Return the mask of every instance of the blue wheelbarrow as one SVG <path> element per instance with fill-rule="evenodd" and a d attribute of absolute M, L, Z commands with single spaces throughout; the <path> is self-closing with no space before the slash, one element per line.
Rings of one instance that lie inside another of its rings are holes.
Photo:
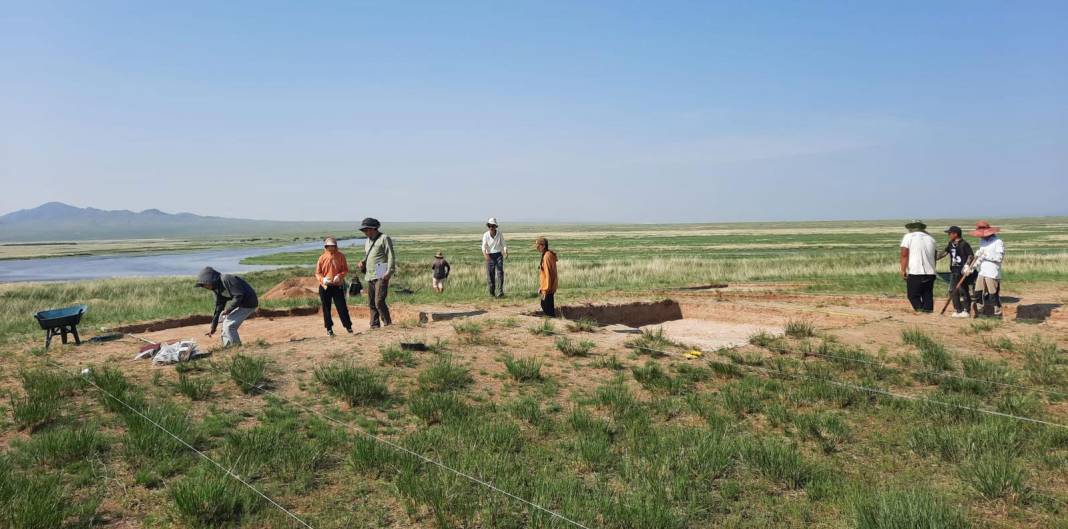
<path fill-rule="evenodd" d="M 60 336 L 65 345 L 68 341 L 68 334 L 72 334 L 77 345 L 82 344 L 77 330 L 77 326 L 88 307 L 84 303 L 74 306 L 57 309 L 51 309 L 37 312 L 33 315 L 42 329 L 46 331 L 45 349 L 47 350 L 53 337 Z"/>

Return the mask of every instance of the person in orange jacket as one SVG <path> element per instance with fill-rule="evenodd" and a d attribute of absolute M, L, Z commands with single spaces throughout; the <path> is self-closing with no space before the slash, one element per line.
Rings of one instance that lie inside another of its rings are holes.
<path fill-rule="evenodd" d="M 557 257 L 555 253 L 549 249 L 549 241 L 544 237 L 538 237 L 535 244 L 536 249 L 541 253 L 541 260 L 539 266 L 539 294 L 541 302 L 541 307 L 544 314 L 549 317 L 555 317 L 556 313 L 554 303 L 554 297 L 558 286 L 557 263 Z"/>
<path fill-rule="evenodd" d="M 334 336 L 331 312 L 331 304 L 335 305 L 342 324 L 348 333 L 352 333 L 352 324 L 345 297 L 345 277 L 350 270 L 344 255 L 338 250 L 336 238 L 327 237 L 324 242 L 324 251 L 318 260 L 315 274 L 319 284 L 318 291 L 322 306 L 324 325 L 329 336 Z"/>

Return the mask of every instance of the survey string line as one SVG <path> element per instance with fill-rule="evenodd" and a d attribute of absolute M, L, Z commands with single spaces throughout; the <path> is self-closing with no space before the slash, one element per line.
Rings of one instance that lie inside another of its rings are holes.
<path fill-rule="evenodd" d="M 1034 387 L 977 378 L 945 371 L 926 371 L 918 370 L 914 371 L 875 361 L 852 358 L 807 351 L 794 351 L 803 356 L 809 355 L 814 356 L 854 362 L 883 368 L 903 374 L 907 373 L 911 374 L 943 376 L 965 380 L 985 383 L 1005 387 L 1032 391 L 1060 396 L 1068 396 L 1068 393 L 1061 392 Z"/>
<path fill-rule="evenodd" d="M 355 425 L 333 418 L 299 402 L 293 400 L 268 388 L 257 388 L 261 391 L 332 423 L 336 424 L 374 441 L 411 456 L 424 462 L 454 474 L 528 506 L 551 517 L 565 522 L 581 529 L 590 529 L 589 527 L 575 520 L 505 490 L 486 480 L 449 466 L 443 463 L 398 444 L 370 433 Z M 215 372 L 229 376 L 241 384 L 248 386 L 248 383 L 212 367 Z"/>
<path fill-rule="evenodd" d="M 169 430 L 158 422 L 143 414 L 141 410 L 129 405 L 129 404 L 95 383 L 91 375 L 83 374 L 82 378 L 98 391 L 105 394 L 110 399 L 122 405 L 143 419 L 149 422 L 162 432 L 166 434 L 199 456 L 205 461 L 215 466 L 239 483 L 248 487 L 251 491 L 265 500 L 294 520 L 303 527 L 310 529 L 315 529 L 293 512 L 287 509 L 280 503 L 264 493 L 228 468 L 224 467 L 212 458 Z M 58 369 L 65 370 L 63 365 L 46 358 L 45 362 Z"/>
<path fill-rule="evenodd" d="M 709 359 L 708 363 L 729 367 L 742 367 L 767 373 L 774 373 L 792 377 L 825 382 L 854 390 L 914 401 L 921 401 L 943 406 L 1008 418 L 1021 421 L 1061 428 L 1068 429 L 1068 425 L 1061 424 L 1028 417 L 1011 414 L 998 411 L 941 401 L 920 396 L 915 396 L 859 385 L 848 383 L 826 378 L 789 372 L 766 367 L 754 366 L 742 363 L 724 362 Z M 638 347 L 638 349 L 655 352 L 666 355 L 671 355 L 671 353 L 646 347 Z"/>
<path fill-rule="evenodd" d="M 119 403 L 166 434 L 222 471 L 227 475 L 249 489 L 305 528 L 310 529 L 315 529 L 297 515 L 230 470 L 225 467 L 159 423 L 97 384 L 88 375 L 82 378 L 93 387 L 108 397 Z M 49 360 L 47 362 L 60 369 L 66 369 Z"/>

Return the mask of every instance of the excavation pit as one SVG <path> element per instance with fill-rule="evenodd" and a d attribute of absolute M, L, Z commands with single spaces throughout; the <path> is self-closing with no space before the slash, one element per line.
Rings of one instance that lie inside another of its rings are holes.
<path fill-rule="evenodd" d="M 758 323 L 731 321 L 717 318 L 706 310 L 691 310 L 671 299 L 652 302 L 642 302 L 602 305 L 575 305 L 562 307 L 558 310 L 565 318 L 573 320 L 589 319 L 617 333 L 633 333 L 641 331 L 653 331 L 660 329 L 668 339 L 681 344 L 706 350 L 745 345 L 750 336 L 759 332 L 782 333 L 782 326 Z"/>

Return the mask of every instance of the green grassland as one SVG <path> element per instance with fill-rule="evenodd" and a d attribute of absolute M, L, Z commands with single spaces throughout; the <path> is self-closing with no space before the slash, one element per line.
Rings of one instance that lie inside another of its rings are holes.
<path fill-rule="evenodd" d="M 368 431 L 591 527 L 619 529 L 810 527 L 871 529 L 904 528 L 1068 527 L 1064 473 L 1068 468 L 1068 430 L 969 411 L 978 408 L 1055 420 L 1048 407 L 1062 402 L 1067 365 L 1054 359 L 1017 367 L 966 358 L 921 331 L 905 332 L 894 357 L 839 343 L 834 335 L 795 321 L 786 336 L 755 336 L 745 349 L 720 351 L 698 361 L 647 358 L 625 348 L 566 356 L 552 350 L 563 341 L 583 341 L 590 331 L 550 326 L 549 335 L 534 336 L 506 320 L 480 320 L 454 325 L 454 336 L 425 353 L 402 357 L 396 344 L 381 347 L 381 361 L 333 354 L 312 371 L 286 372 L 273 363 L 278 348 L 251 344 L 221 358 L 158 371 L 151 381 L 133 380 L 117 366 L 98 366 L 85 378 L 40 365 L 19 370 L 3 426 L 25 432 L 0 455 L 0 521 L 14 529 L 109 526 L 102 512 L 161 528 L 298 527 L 294 521 L 154 426 L 161 425 L 307 520 L 311 527 L 560 528 L 572 525 L 364 436 Z M 922 393 L 951 407 L 850 390 L 827 380 L 870 386 L 886 391 Z M 542 356 L 516 359 L 507 350 L 518 332 L 544 349 Z M 1012 346 L 1029 355 L 1065 354 L 1040 338 Z M 828 354 L 857 361 L 799 361 L 803 352 Z M 954 378 L 962 373 L 982 380 L 1027 385 L 1032 391 Z M 499 359 L 494 365 L 474 368 L 462 358 L 472 355 Z M 651 333 L 636 339 L 679 350 Z M 256 388 L 290 386 L 283 396 Z"/>
<path fill-rule="evenodd" d="M 904 229 L 884 223 L 832 223 L 695 225 L 656 227 L 632 226 L 566 226 L 518 227 L 515 232 L 506 232 L 511 257 L 505 267 L 510 292 L 528 295 L 535 291 L 538 257 L 532 245 L 536 236 L 546 235 L 560 260 L 561 296 L 584 296 L 606 291 L 630 291 L 722 282 L 804 282 L 808 291 L 897 295 L 904 288 L 898 273 L 898 245 Z M 395 282 L 422 293 L 429 290 L 430 264 L 435 251 L 442 250 L 454 268 L 447 299 L 465 299 L 481 296 L 485 276 L 477 231 L 460 234 L 449 231 L 438 234 L 415 233 L 393 236 L 400 269 Z M 1068 269 L 1068 218 L 1005 221 L 1005 237 L 1009 255 L 1006 261 L 1006 284 L 1020 285 L 1063 280 Z M 313 265 L 319 251 L 267 255 L 244 260 L 246 264 Z M 362 248 L 343 249 L 352 263 L 362 258 Z M 942 246 L 946 236 L 931 229 Z"/>
<path fill-rule="evenodd" d="M 790 321 L 784 335 L 756 334 L 745 347 L 706 352 L 699 360 L 681 356 L 686 349 L 654 332 L 635 335 L 627 345 L 605 345 L 605 331 L 590 323 L 487 316 L 424 328 L 410 322 L 351 340 L 255 343 L 173 368 L 104 362 L 79 348 L 77 365 L 92 367 L 87 376 L 51 364 L 74 348 L 40 351 L 31 311 L 78 302 L 90 303 L 85 328 L 211 311 L 212 298 L 185 277 L 0 285 L 0 528 L 25 529 L 140 526 L 170 529 L 303 527 L 156 426 L 169 430 L 318 529 L 358 527 L 519 529 L 574 527 L 568 523 L 371 439 L 365 431 L 484 480 L 591 528 L 632 529 L 765 528 L 897 529 L 1034 528 L 1068 529 L 1068 353 L 1044 325 L 976 319 L 961 335 L 945 336 L 909 327 L 876 343 L 855 343 L 804 320 Z M 896 246 L 903 230 L 883 223 L 718 225 L 662 227 L 546 226 L 510 230 L 509 298 L 533 301 L 537 258 L 531 245 L 535 235 L 546 234 L 560 254 L 561 302 L 721 281 L 802 283 L 808 291 L 901 295 Z M 460 227 L 429 233 L 393 231 L 400 263 L 393 302 L 484 300 L 479 232 Z M 1005 220 L 1006 289 L 1063 286 L 1068 265 L 1066 219 Z M 260 293 L 285 278 L 307 273 L 318 252 L 264 256 L 255 262 L 295 266 L 246 275 Z M 455 266 L 453 282 L 442 297 L 429 292 L 429 264 L 440 248 Z M 438 333 L 426 352 L 405 351 L 394 337 Z M 651 358 L 643 347 L 670 352 Z M 274 307 L 312 301 L 266 302 Z"/>
<path fill-rule="evenodd" d="M 898 274 L 898 244 L 904 229 L 888 223 L 871 221 L 832 223 L 756 223 L 664 226 L 582 225 L 520 225 L 506 233 L 511 256 L 506 263 L 506 291 L 513 300 L 536 297 L 538 257 L 532 245 L 535 237 L 545 234 L 559 257 L 560 287 L 558 303 L 593 297 L 603 292 L 636 293 L 657 289 L 723 282 L 799 282 L 809 292 L 860 293 L 899 296 L 905 288 Z M 0 338 L 32 332 L 36 326 L 28 314 L 41 309 L 79 303 L 91 304 L 85 320 L 90 327 L 209 312 L 211 296 L 190 287 L 190 278 L 157 278 L 101 280 L 55 284 L 0 284 Z M 392 284 L 394 302 L 464 302 L 486 299 L 484 262 L 479 247 L 481 232 L 460 224 L 401 224 L 392 232 L 400 268 Z M 1005 292 L 1068 279 L 1068 218 L 999 220 L 1006 243 Z M 273 254 L 244 260 L 249 264 L 268 264 L 295 267 L 245 275 L 261 293 L 283 279 L 310 272 L 319 251 Z M 430 265 L 435 251 L 442 250 L 454 268 L 446 293 L 439 297 L 430 289 Z M 361 248 L 342 248 L 353 266 L 362 256 Z M 265 306 L 292 306 L 301 302 L 266 302 Z M 946 237 L 932 227 L 932 232 L 942 246 Z M 943 296 L 948 286 L 940 282 L 935 295 Z"/>

